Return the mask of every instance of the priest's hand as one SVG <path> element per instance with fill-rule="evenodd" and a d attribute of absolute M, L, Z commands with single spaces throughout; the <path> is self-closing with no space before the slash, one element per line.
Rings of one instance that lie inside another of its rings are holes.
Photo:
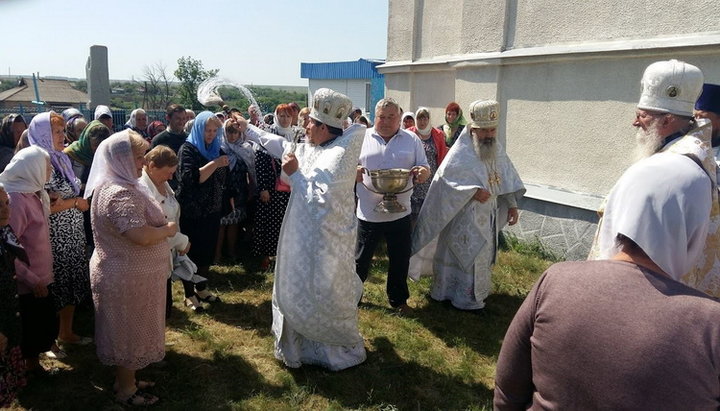
<path fill-rule="evenodd" d="M 299 166 L 298 161 L 294 153 L 289 153 L 284 155 L 282 161 L 282 168 L 285 173 L 289 176 L 295 173 Z"/>
<path fill-rule="evenodd" d="M 479 188 L 473 196 L 473 199 L 480 202 L 480 203 L 484 203 L 486 202 L 490 199 L 491 195 L 489 191 L 485 189 Z"/>
<path fill-rule="evenodd" d="M 508 225 L 512 226 L 518 222 L 519 215 L 518 210 L 517 208 L 510 208 L 508 211 L 508 215 L 507 222 L 508 220 Z"/>
<path fill-rule="evenodd" d="M 247 128 L 248 123 L 246 119 L 241 115 L 236 112 L 232 114 L 230 121 L 238 126 L 241 132 L 244 133 Z"/>

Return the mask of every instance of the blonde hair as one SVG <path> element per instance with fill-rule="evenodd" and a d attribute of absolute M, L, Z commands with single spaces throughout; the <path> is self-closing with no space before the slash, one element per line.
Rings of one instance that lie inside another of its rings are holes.
<path fill-rule="evenodd" d="M 148 164 L 152 162 L 154 166 L 159 168 L 168 167 L 173 167 L 179 164 L 179 160 L 176 154 L 172 149 L 167 146 L 163 145 L 158 145 L 152 149 L 145 155 L 145 159 Z"/>
<path fill-rule="evenodd" d="M 144 153 L 149 148 L 149 143 L 138 133 L 132 130 L 128 130 L 128 134 L 130 139 L 131 148 L 133 152 L 138 153 Z"/>

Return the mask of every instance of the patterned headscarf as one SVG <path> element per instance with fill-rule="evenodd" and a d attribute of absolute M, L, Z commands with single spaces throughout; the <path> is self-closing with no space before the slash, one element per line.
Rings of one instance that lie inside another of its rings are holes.
<path fill-rule="evenodd" d="M 103 127 L 107 132 L 107 136 L 110 136 L 110 131 L 103 123 L 98 120 L 93 120 L 83 131 L 78 140 L 70 144 L 64 151 L 67 155 L 84 166 L 90 166 L 93 160 L 94 154 L 92 150 L 92 141 L 91 134 L 93 134 L 96 128 Z"/>

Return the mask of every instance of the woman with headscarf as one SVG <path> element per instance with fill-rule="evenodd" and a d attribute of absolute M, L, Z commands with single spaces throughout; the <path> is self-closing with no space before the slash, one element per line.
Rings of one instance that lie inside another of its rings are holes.
<path fill-rule="evenodd" d="M 445 123 L 437 127 L 445 133 L 445 142 L 448 147 L 451 147 L 457 139 L 463 130 L 467 122 L 464 117 L 460 106 L 455 102 L 450 102 L 445 109 Z"/>
<path fill-rule="evenodd" d="M 253 236 L 253 254 L 262 258 L 260 268 L 266 271 L 270 266 L 270 258 L 276 255 L 277 246 L 281 225 L 290 196 L 290 190 L 289 185 L 278 184 L 282 169 L 280 160 L 273 157 L 260 145 L 256 145 L 256 155 L 255 159 L 257 182 L 258 200 L 256 209 Z M 277 106 L 275 113 L 275 123 L 269 127 L 268 131 L 273 134 L 285 137 L 290 142 L 299 142 L 301 138 L 304 139 L 304 133 L 297 131 L 295 126 L 291 126 L 292 112 L 288 104 L 282 104 Z"/>
<path fill-rule="evenodd" d="M 92 293 L 95 310 L 95 337 L 98 357 L 103 364 L 116 367 L 114 390 L 118 401 L 128 405 L 149 405 L 157 402 L 158 398 L 144 391 L 155 383 L 135 380 L 136 371 L 161 360 L 165 354 L 164 338 L 165 328 L 165 283 L 170 260 L 166 239 L 176 234 L 176 223 L 168 222 L 160 206 L 138 182 L 145 161 L 144 156 L 148 143 L 138 134 L 130 130 L 124 130 L 111 136 L 99 145 L 86 186 L 85 198 L 93 197 L 91 209 L 92 224 L 96 246 L 90 261 Z"/>
<path fill-rule="evenodd" d="M 223 254 L 223 248 L 227 244 L 227 256 L 234 261 L 237 257 L 236 250 L 240 223 L 247 219 L 247 207 L 255 180 L 254 171 L 254 151 L 251 143 L 246 141 L 236 121 L 232 118 L 224 122 L 221 149 L 228 155 L 229 163 L 226 183 L 224 204 L 229 212 L 225 214 L 221 220 L 215 259 L 219 261 Z"/>
<path fill-rule="evenodd" d="M 78 140 L 81 133 L 88 124 L 83 115 L 78 109 L 70 107 L 62 112 L 62 116 L 65 122 L 65 128 L 66 140 L 68 144 Z"/>
<path fill-rule="evenodd" d="M 148 119 L 146 112 L 141 108 L 137 108 L 132 111 L 128 120 L 125 124 L 125 128 L 130 129 L 138 133 L 149 142 L 151 141 L 147 133 Z"/>
<path fill-rule="evenodd" d="M 402 117 L 401 126 L 402 129 L 408 129 L 412 127 L 415 127 L 416 124 L 415 115 L 414 113 L 409 111 L 410 112 L 407 112 L 403 113 Z"/>
<path fill-rule="evenodd" d="M 0 301 L 4 301 L 0 306 L 0 380 L 2 384 L 0 391 L 0 408 L 9 407 L 15 398 L 18 390 L 25 385 L 25 365 L 22 359 L 22 352 L 20 344 L 21 334 L 21 320 L 18 316 L 19 310 L 18 291 L 15 264 L 16 259 L 29 263 L 26 253 L 9 225 L 10 209 L 9 198 L 1 184 L 0 187 Z"/>
<path fill-rule="evenodd" d="M 6 167 L 15 153 L 15 148 L 23 132 L 27 129 L 27 125 L 23 117 L 18 114 L 9 114 L 3 118 L 0 128 L 0 172 Z"/>
<path fill-rule="evenodd" d="M 52 199 L 50 207 L 50 239 L 52 247 L 54 282 L 50 290 L 60 315 L 60 331 L 58 337 L 58 343 L 75 344 L 87 344 L 91 342 L 90 338 L 77 336 L 72 329 L 75 307 L 90 295 L 89 273 L 88 262 L 85 251 L 86 242 L 83 221 L 83 212 L 89 209 L 89 202 L 80 196 L 80 180 L 75 176 L 70 159 L 64 152 L 64 122 L 62 117 L 54 112 L 37 114 L 30 123 L 28 140 L 32 146 L 38 146 L 49 153 L 53 167 L 51 178 L 45 187 Z"/>
<path fill-rule="evenodd" d="M 297 143 L 304 141 L 305 135 L 303 129 L 297 126 L 292 124 L 294 113 L 292 107 L 288 104 L 281 104 L 276 107 L 274 115 L 274 123 L 270 126 L 268 131 L 273 134 L 285 137 L 288 141 Z"/>
<path fill-rule="evenodd" d="M 83 187 L 87 181 L 95 151 L 96 151 L 98 146 L 102 141 L 110 136 L 111 132 L 104 124 L 97 120 L 94 120 L 86 127 L 80 135 L 79 139 L 71 144 L 63 150 L 71 160 L 73 171 L 80 180 Z"/>
<path fill-rule="evenodd" d="M 166 129 L 166 128 L 165 124 L 161 121 L 157 120 L 150 123 L 147 128 L 147 137 L 150 141 L 151 140 L 158 134 Z"/>
<path fill-rule="evenodd" d="M 552 408 L 561 409 L 718 409 L 720 405 L 720 321 L 719 300 L 680 282 L 704 258 L 703 253 L 711 221 L 708 217 L 713 206 L 714 185 L 706 172 L 689 156 L 672 153 L 659 153 L 637 162 L 626 171 L 609 194 L 599 240 L 601 252 L 599 261 L 570 261 L 554 264 L 541 276 L 518 310 L 507 331 L 498 357 L 494 396 L 495 410 Z"/>
<path fill-rule="evenodd" d="M 181 207 L 181 215 L 180 224 L 193 245 L 187 255 L 197 266 L 197 274 L 206 278 L 214 259 L 220 223 L 227 170 L 229 159 L 221 150 L 222 123 L 211 111 L 204 111 L 196 116 L 189 136 L 178 152 L 179 166 L 177 171 L 178 183 L 177 198 Z M 213 302 L 220 300 L 207 289 L 207 281 L 198 283 L 183 280 L 185 295 L 185 304 L 194 311 L 202 308 L 200 301 Z"/>
<path fill-rule="evenodd" d="M 27 370 L 32 373 L 42 374 L 46 372 L 39 362 L 39 354 L 50 350 L 58 334 L 58 319 L 54 303 L 48 289 L 53 282 L 53 266 L 48 219 L 50 208 L 50 199 L 44 185 L 49 181 L 52 171 L 49 154 L 40 147 L 34 146 L 19 151 L 0 176 L 0 182 L 8 194 L 11 203 L 10 226 L 27 253 L 27 259 L 15 259 L 15 267 L 18 284 L 21 325 L 22 330 L 21 347 Z"/>
<path fill-rule="evenodd" d="M 430 168 L 433 177 L 448 151 L 444 138 L 443 132 L 438 129 L 431 126 L 429 110 L 425 107 L 419 107 L 415 115 L 416 122 L 417 126 L 412 126 L 407 130 L 415 133 L 420 139 L 423 145 Z M 426 182 L 420 184 L 416 183 L 413 188 L 411 199 L 411 218 L 413 225 L 419 213 L 432 180 L 430 177 Z"/>

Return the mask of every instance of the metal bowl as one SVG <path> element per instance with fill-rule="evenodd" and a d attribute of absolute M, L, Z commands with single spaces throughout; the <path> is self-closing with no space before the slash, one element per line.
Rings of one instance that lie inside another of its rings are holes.
<path fill-rule="evenodd" d="M 411 174 L 411 170 L 405 169 L 382 169 L 378 170 L 370 170 L 369 173 L 373 185 L 376 190 L 382 193 L 398 193 L 407 187 L 409 178 Z"/>

